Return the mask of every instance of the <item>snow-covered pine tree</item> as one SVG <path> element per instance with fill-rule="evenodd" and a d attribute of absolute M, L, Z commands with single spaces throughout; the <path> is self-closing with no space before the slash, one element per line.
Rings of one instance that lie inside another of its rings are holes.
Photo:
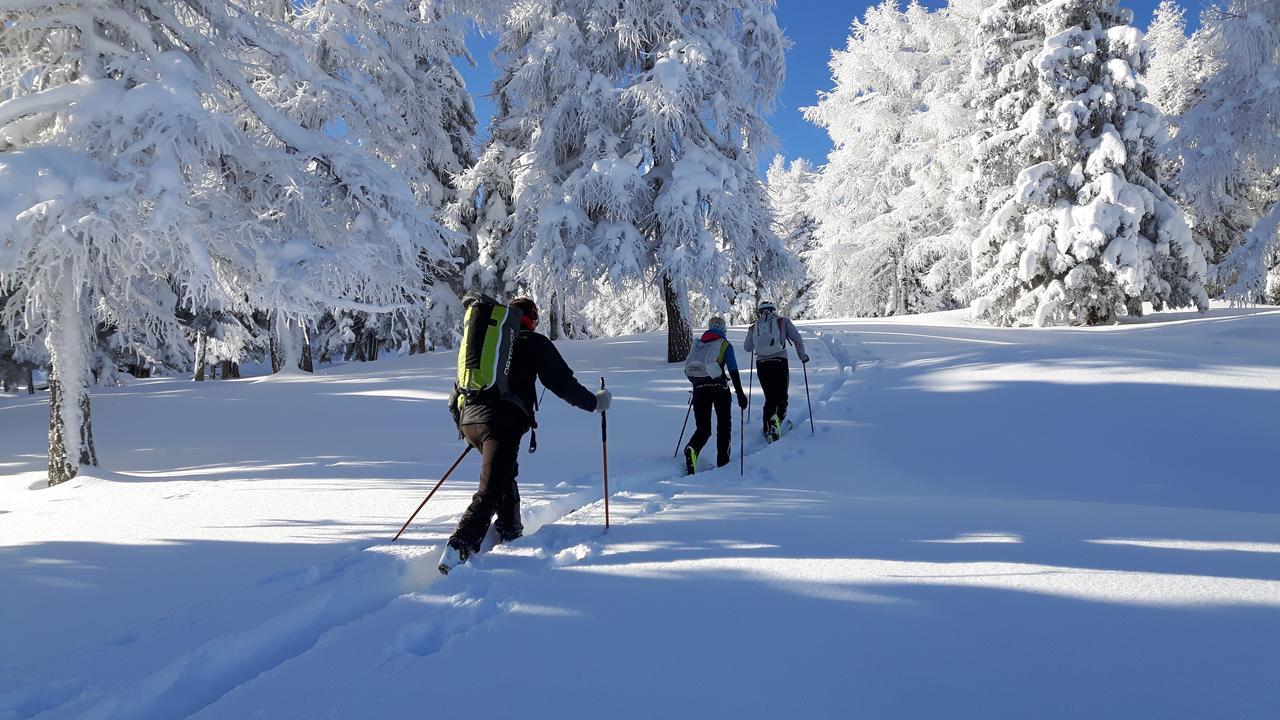
<path fill-rule="evenodd" d="M 767 171 L 766 180 L 774 220 L 775 232 L 789 253 L 797 258 L 807 258 L 816 248 L 817 221 L 810 212 L 813 192 L 818 179 L 818 173 L 805 158 L 799 158 L 787 164 L 781 155 L 776 154 Z M 813 281 L 808 276 L 800 287 L 783 289 L 777 292 L 775 301 L 779 309 L 792 317 L 806 317 L 811 310 Z"/>
<path fill-rule="evenodd" d="M 1095 324 L 1141 313 L 1144 300 L 1158 307 L 1207 306 L 1204 257 L 1177 208 L 1154 179 L 1157 147 L 1165 135 L 1158 111 L 1144 100 L 1145 90 L 1136 76 L 1145 69 L 1145 48 L 1139 31 L 1131 25 L 1131 13 L 1112 0 L 999 0 L 982 15 L 983 53 L 974 67 L 982 86 L 979 102 L 983 130 L 978 139 L 977 174 L 995 187 L 985 203 L 985 226 L 973 246 L 974 315 L 999 324 Z"/>
<path fill-rule="evenodd" d="M 1202 29 L 1196 34 L 1206 36 L 1208 45 L 1218 53 L 1212 75 L 1204 81 L 1202 98 L 1181 117 L 1175 146 L 1181 161 L 1180 188 L 1191 209 L 1193 223 L 1213 244 L 1214 259 L 1221 258 L 1216 278 L 1232 297 L 1261 299 L 1269 276 L 1277 273 L 1276 243 L 1280 238 L 1280 3 L 1270 0 L 1229 0 L 1223 12 L 1208 12 L 1202 19 Z"/>
<path fill-rule="evenodd" d="M 690 344 L 690 293 L 710 308 L 728 310 L 733 263 L 778 267 L 782 247 L 772 232 L 767 201 L 756 173 L 756 153 L 772 141 L 762 113 L 772 104 L 783 78 L 785 40 L 772 13 L 772 0 L 640 0 L 624 3 L 595 0 L 538 0 L 517 4 L 508 14 L 498 52 L 503 68 L 495 87 L 499 114 L 493 119 L 492 142 L 474 172 L 493 183 L 468 182 L 482 203 L 477 226 L 485 235 L 472 274 L 484 280 L 499 275 L 510 286 L 513 268 L 529 253 L 516 282 L 554 308 L 572 309 L 574 321 L 599 324 L 603 318 L 583 315 L 587 307 L 617 315 L 624 307 L 602 307 L 601 297 L 649 282 L 661 288 L 668 329 L 668 360 L 684 359 Z M 641 300 L 643 292 L 622 299 Z"/>
<path fill-rule="evenodd" d="M 1211 74 L 1210 63 L 1203 47 L 1203 37 L 1187 36 L 1185 11 L 1176 0 L 1161 0 L 1155 11 L 1145 36 L 1149 51 L 1149 63 L 1142 79 L 1148 93 L 1147 99 L 1168 118 L 1175 118 L 1183 114 L 1200 100 L 1203 94 L 1201 88 L 1207 75 Z"/>
<path fill-rule="evenodd" d="M 456 201 L 455 178 L 473 163 L 471 144 L 475 129 L 474 107 L 452 58 L 471 62 L 465 43 L 465 19 L 448 4 L 437 0 L 308 0 L 299 6 L 296 22 L 308 35 L 307 49 L 313 63 L 337 81 L 351 82 L 360 98 L 362 114 L 341 116 L 341 131 L 347 140 L 372 153 L 405 176 L 420 207 L 444 221 L 446 207 Z M 448 230 L 442 225 L 430 225 L 427 246 L 446 251 L 422 254 L 421 296 L 409 308 L 389 318 L 375 318 L 355 310 L 356 321 L 376 334 L 378 343 L 394 346 L 408 340 L 410 348 L 423 349 L 449 339 L 456 331 L 458 302 L 444 275 L 455 270 L 445 259 L 460 254 L 466 235 Z"/>
<path fill-rule="evenodd" d="M 370 310 L 401 306 L 421 295 L 420 257 L 447 257 L 447 248 L 429 244 L 436 221 L 418 205 L 404 177 L 384 162 L 322 130 L 338 118 L 358 118 L 366 112 L 355 87 L 326 75 L 305 61 L 303 35 L 268 15 L 245 12 L 239 5 L 138 0 L 106 4 L 84 0 L 0 0 L 0 265 L 0 285 L 13 295 L 4 307 L 3 328 L 24 342 L 44 342 L 51 367 L 49 482 L 63 482 L 95 459 L 88 392 L 98 340 L 104 334 L 138 346 L 173 347 L 186 343 L 176 313 L 181 308 L 266 308 L 288 322 L 315 316 L 324 306 Z"/>
<path fill-rule="evenodd" d="M 880 315 L 931 310 L 949 306 L 966 277 L 962 260 L 967 252 L 963 234 L 956 231 L 963 218 L 954 184 L 963 173 L 968 156 L 967 140 L 973 129 L 968 70 L 981 0 L 952 2 L 947 8 L 932 13 L 914 2 L 901 11 L 896 0 L 885 0 L 856 21 L 844 50 L 833 53 L 831 66 L 835 89 L 822 95 L 817 106 L 805 109 L 808 119 L 827 129 L 834 145 L 812 196 L 811 215 L 818 219 L 817 247 L 809 256 L 817 312 L 824 314 Z"/>

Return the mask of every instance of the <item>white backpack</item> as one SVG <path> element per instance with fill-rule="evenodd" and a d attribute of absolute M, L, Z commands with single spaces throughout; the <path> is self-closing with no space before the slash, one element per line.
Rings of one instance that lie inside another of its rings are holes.
<path fill-rule="evenodd" d="M 718 338 L 708 342 L 699 342 L 691 350 L 685 362 L 684 370 L 687 377 L 691 380 L 719 379 L 724 375 L 720 363 L 728 341 Z"/>
<path fill-rule="evenodd" d="M 756 354 L 762 356 L 776 355 L 785 351 L 786 339 L 782 329 L 782 317 L 772 317 L 766 322 L 757 321 L 754 325 L 753 331 L 753 344 Z"/>

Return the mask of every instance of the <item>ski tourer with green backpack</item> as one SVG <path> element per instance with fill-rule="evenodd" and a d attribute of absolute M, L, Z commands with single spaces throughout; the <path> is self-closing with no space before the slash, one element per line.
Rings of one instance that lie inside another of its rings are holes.
<path fill-rule="evenodd" d="M 594 393 L 579 383 L 552 342 L 536 331 L 538 309 L 533 300 L 521 297 L 505 305 L 485 295 L 470 293 L 464 297 L 463 337 L 458 353 L 456 378 L 448 407 L 463 439 L 481 454 L 482 461 L 479 486 L 440 558 L 439 572 L 446 573 L 480 550 L 491 529 L 496 543 L 520 538 L 523 528 L 520 518 L 517 459 L 524 434 L 537 426 L 535 381 L 539 381 L 554 394 L 583 411 L 605 412 L 612 398 L 606 389 Z"/>

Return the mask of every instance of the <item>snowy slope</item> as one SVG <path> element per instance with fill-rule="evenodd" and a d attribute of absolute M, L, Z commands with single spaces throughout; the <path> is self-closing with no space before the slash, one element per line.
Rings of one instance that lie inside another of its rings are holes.
<path fill-rule="evenodd" d="M 609 418 L 613 529 L 601 531 L 598 418 L 546 398 L 537 454 L 520 457 L 527 537 L 441 579 L 433 568 L 438 549 L 473 491 L 475 459 L 467 460 L 398 544 L 387 541 L 461 449 L 443 407 L 452 356 L 418 356 L 300 376 L 198 384 L 175 380 L 144 381 L 94 397 L 102 470 L 55 489 L 27 489 L 40 481 L 45 407 L 23 395 L 0 399 L 0 717 L 362 717 L 390 715 L 672 716 L 1047 717 L 1274 717 L 1280 714 L 1280 489 L 1274 479 L 1274 430 L 1280 417 L 1280 312 L 1218 309 L 1208 316 L 1165 314 L 1148 323 L 1089 330 L 1014 330 L 969 326 L 958 314 L 806 324 L 818 433 L 808 433 L 801 374 L 792 373 L 794 432 L 775 446 L 749 436 L 747 464 L 678 479 L 671 459 L 687 396 L 678 369 L 661 364 L 664 337 L 644 336 L 559 345 L 587 385 L 605 373 L 617 399 Z"/>

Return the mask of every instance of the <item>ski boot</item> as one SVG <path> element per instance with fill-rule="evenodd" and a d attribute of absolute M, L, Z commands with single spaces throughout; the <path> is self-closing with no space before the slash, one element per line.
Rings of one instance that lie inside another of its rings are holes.
<path fill-rule="evenodd" d="M 769 418 L 765 432 L 765 438 L 768 443 L 776 442 L 782 436 L 781 422 L 778 417 L 775 415 Z"/>
<path fill-rule="evenodd" d="M 471 554 L 470 549 L 450 539 L 441 556 L 438 566 L 438 570 L 442 575 L 446 575 L 454 568 L 466 562 L 469 558 Z"/>
<path fill-rule="evenodd" d="M 684 465 L 685 475 L 692 475 L 696 473 L 698 454 L 692 447 L 686 447 L 684 451 Z"/>

